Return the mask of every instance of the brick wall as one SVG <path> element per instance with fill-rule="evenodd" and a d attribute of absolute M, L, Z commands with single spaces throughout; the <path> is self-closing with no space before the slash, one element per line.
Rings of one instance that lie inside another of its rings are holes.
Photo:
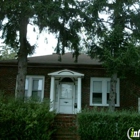
<path fill-rule="evenodd" d="M 9 67 L 3 66 L 4 67 L 0 67 L 0 90 L 4 91 L 7 95 L 8 94 L 14 95 L 15 91 L 16 81 L 17 71 L 17 67 L 11 67 L 13 66 Z"/>
<path fill-rule="evenodd" d="M 107 77 L 105 70 L 100 67 L 96 67 L 78 66 L 66 66 L 62 65 L 64 66 L 58 66 L 54 68 L 54 66 L 29 66 L 27 70 L 27 75 L 41 75 L 45 76 L 45 85 L 44 94 L 45 98 L 49 98 L 50 89 L 50 85 L 51 77 L 48 76 L 48 72 L 49 73 L 65 69 L 67 69 L 81 73 L 82 73 L 85 75 L 83 79 L 82 80 L 82 108 L 86 107 L 84 106 L 89 106 L 90 86 L 90 77 Z M 135 83 L 135 78 L 132 77 L 134 76 L 129 76 L 129 78 L 128 79 L 124 79 L 120 81 L 120 107 L 117 108 L 120 109 L 133 109 L 131 108 L 137 109 L 138 103 L 138 97 L 140 97 L 140 88 Z M 16 82 L 17 70 L 17 66 L 0 66 L 0 90 L 6 91 L 5 92 L 5 94 L 10 94 L 14 95 L 15 91 Z"/>
<path fill-rule="evenodd" d="M 77 122 L 78 124 L 77 120 L 77 116 L 76 115 L 68 114 L 60 114 L 56 115 L 56 116 L 54 120 L 54 124 L 53 125 L 55 129 L 55 133 L 53 135 L 53 139 L 56 140 L 80 140 L 80 137 L 78 136 L 78 132 L 77 128 L 78 128 Z"/>

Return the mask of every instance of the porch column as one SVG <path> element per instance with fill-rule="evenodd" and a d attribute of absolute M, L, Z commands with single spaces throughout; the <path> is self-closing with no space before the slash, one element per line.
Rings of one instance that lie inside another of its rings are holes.
<path fill-rule="evenodd" d="M 53 111 L 54 109 L 54 90 L 55 86 L 54 88 L 55 82 L 55 78 L 53 77 L 51 77 L 51 81 L 50 92 L 50 111 Z"/>
<path fill-rule="evenodd" d="M 77 112 L 80 112 L 81 110 L 81 78 L 78 78 L 78 84 L 77 93 L 78 91 L 77 95 L 78 93 L 77 100 L 78 98 L 77 107 Z"/>

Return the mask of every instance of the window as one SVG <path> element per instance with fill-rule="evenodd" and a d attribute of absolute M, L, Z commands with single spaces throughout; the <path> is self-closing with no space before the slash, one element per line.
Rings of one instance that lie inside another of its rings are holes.
<path fill-rule="evenodd" d="M 110 78 L 104 78 L 92 77 L 90 83 L 90 105 L 93 106 L 107 106 L 109 105 L 109 101 L 110 85 Z M 117 79 L 116 92 L 115 102 L 115 106 L 119 106 L 120 105 L 119 94 L 119 79 Z"/>
<path fill-rule="evenodd" d="M 36 101 L 40 101 L 39 102 L 43 100 L 44 96 L 44 76 L 26 76 L 25 89 L 25 100 L 29 98 L 32 98 L 32 100 Z"/>

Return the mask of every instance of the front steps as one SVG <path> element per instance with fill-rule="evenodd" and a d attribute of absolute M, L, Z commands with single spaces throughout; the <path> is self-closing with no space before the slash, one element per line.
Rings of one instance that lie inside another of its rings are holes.
<path fill-rule="evenodd" d="M 57 114 L 56 118 L 55 116 L 54 127 L 56 130 L 53 136 L 53 139 L 56 140 L 80 140 L 80 139 L 77 133 L 77 124 L 76 115 L 70 114 Z"/>

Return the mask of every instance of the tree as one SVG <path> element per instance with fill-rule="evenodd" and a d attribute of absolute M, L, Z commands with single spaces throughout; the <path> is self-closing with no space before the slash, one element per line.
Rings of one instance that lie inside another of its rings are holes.
<path fill-rule="evenodd" d="M 77 2 L 73 0 L 17 0 L 11 1 L 7 0 L 3 0 L 2 2 L 1 0 L 0 11 L 0 19 L 2 23 L 2 27 L 1 28 L 3 32 L 2 37 L 4 39 L 4 43 L 11 47 L 15 47 L 19 49 L 18 54 L 18 67 L 17 88 L 17 97 L 22 100 L 24 99 L 24 93 L 25 81 L 27 70 L 27 55 L 32 53 L 35 48 L 35 45 L 31 46 L 27 38 L 27 28 L 28 24 L 38 25 L 40 32 L 43 30 L 48 30 L 49 32 L 56 33 L 56 37 L 58 38 L 57 53 L 64 53 L 64 48 L 67 47 L 73 48 L 77 57 L 78 53 L 78 47 L 80 39 L 79 35 L 77 34 L 81 27 L 81 21 L 76 19 L 78 16 L 80 11 L 78 2 Z M 6 22 L 4 22 L 4 19 L 6 19 Z"/>
<path fill-rule="evenodd" d="M 135 64 L 139 65 L 138 63 L 140 59 L 139 58 L 139 53 L 140 31 L 140 25 L 137 21 L 138 16 L 139 18 L 140 12 L 139 8 L 140 4 L 138 0 L 132 1 L 134 0 L 123 0 L 119 1 L 119 0 L 110 1 L 104 0 L 100 1 L 96 0 L 90 0 L 86 3 L 85 1 L 86 8 L 84 10 L 88 16 L 90 20 L 90 22 L 88 22 L 88 27 L 86 24 L 85 29 L 86 27 L 88 38 L 87 36 L 86 44 L 89 50 L 88 51 L 88 52 L 92 58 L 93 57 L 99 58 L 107 69 L 111 77 L 110 88 L 110 96 L 109 109 L 114 112 L 115 106 L 115 101 L 116 87 L 117 75 L 133 67 L 134 69 L 133 65 Z M 130 50 L 134 50 L 133 51 L 131 55 Z M 103 19 L 102 16 L 106 16 Z"/>
<path fill-rule="evenodd" d="M 17 50 L 7 46 L 0 46 L 0 48 L 1 56 L 0 54 L 1 59 L 15 59 L 17 55 L 18 50 L 17 52 Z"/>

